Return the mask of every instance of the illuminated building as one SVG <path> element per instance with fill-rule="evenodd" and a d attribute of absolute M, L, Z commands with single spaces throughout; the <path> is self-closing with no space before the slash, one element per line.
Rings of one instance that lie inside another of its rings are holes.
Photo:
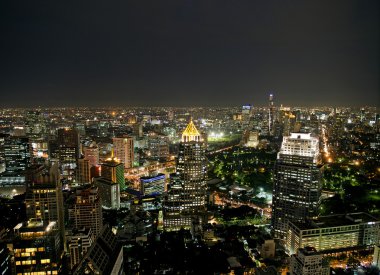
<path fill-rule="evenodd" d="M 38 111 L 32 110 L 28 110 L 25 117 L 26 123 L 26 133 L 28 137 L 35 138 L 42 137 L 46 132 L 46 125 L 45 120 L 42 114 Z"/>
<path fill-rule="evenodd" d="M 182 134 L 182 139 L 179 146 L 179 152 L 177 164 L 177 173 L 171 176 L 170 182 L 164 204 L 164 230 L 178 230 L 181 228 L 190 228 L 193 223 L 203 223 L 207 222 L 206 211 L 206 169 L 205 146 L 202 137 L 191 120 Z"/>
<path fill-rule="evenodd" d="M 62 129 L 58 129 L 57 145 L 58 145 L 59 158 L 61 165 L 62 175 L 69 180 L 73 180 L 76 166 L 76 160 L 80 157 L 80 152 L 79 135 L 76 129 L 71 129 L 66 128 Z"/>
<path fill-rule="evenodd" d="M 80 228 L 90 228 L 96 238 L 102 230 L 103 225 L 102 210 L 101 203 L 99 195 L 98 188 L 94 187 L 90 187 L 86 189 L 77 190 L 76 193 L 75 201 L 69 208 L 69 220 L 72 228 L 82 229 Z"/>
<path fill-rule="evenodd" d="M 101 203 L 103 207 L 113 209 L 119 209 L 120 207 L 120 184 L 117 183 L 105 178 L 99 177 L 101 178 L 95 178 L 94 181 L 95 186 L 98 187 L 100 198 L 101 196 Z"/>
<path fill-rule="evenodd" d="M 269 135 L 273 135 L 274 127 L 275 116 L 274 111 L 274 107 L 273 94 L 270 94 L 269 97 L 268 117 L 268 131 Z"/>
<path fill-rule="evenodd" d="M 75 161 L 78 157 L 79 159 L 80 153 L 79 135 L 76 129 L 60 128 L 62 129 L 58 129 L 58 134 L 57 139 L 58 145 L 60 149 L 60 161 L 63 162 L 70 162 Z"/>
<path fill-rule="evenodd" d="M 256 148 L 258 146 L 259 142 L 259 135 L 258 131 L 254 130 L 256 131 L 249 131 L 247 132 L 247 136 L 248 136 L 246 141 L 245 146 L 248 147 Z"/>
<path fill-rule="evenodd" d="M 315 216 L 321 193 L 321 176 L 319 167 L 318 167 L 320 159 L 319 150 L 319 142 L 318 138 L 312 137 L 311 134 L 301 133 L 291 133 L 291 135 L 284 137 L 275 165 L 274 172 L 274 182 L 272 212 L 272 225 L 274 230 L 275 236 L 281 238 L 285 237 L 288 221 L 304 222 L 306 218 Z"/>
<path fill-rule="evenodd" d="M 328 261 L 325 260 L 321 254 L 317 252 L 314 248 L 310 247 L 305 247 L 307 248 L 302 248 L 297 251 L 297 254 L 292 255 L 290 261 L 290 275 L 316 275 L 314 274 L 323 275 L 330 275 L 330 269 Z"/>
<path fill-rule="evenodd" d="M 79 183 L 89 183 L 91 182 L 90 165 L 89 160 L 84 158 L 80 158 L 82 159 L 77 159 L 76 176 L 76 182 Z"/>
<path fill-rule="evenodd" d="M 246 125 L 248 125 L 250 118 L 252 110 L 252 108 L 251 104 L 246 104 L 248 105 L 243 105 L 242 107 L 241 118 L 242 122 Z"/>
<path fill-rule="evenodd" d="M 167 137 L 165 136 L 154 136 L 148 138 L 148 146 L 151 159 L 152 158 L 160 159 L 161 158 L 168 158 L 169 156 L 169 141 Z"/>
<path fill-rule="evenodd" d="M 118 242 L 116 237 L 108 226 L 105 226 L 96 239 L 95 243 L 90 247 L 85 255 L 78 265 L 73 271 L 73 275 L 91 274 L 95 274 L 104 275 L 108 274 L 113 275 L 119 275 L 123 274 L 123 251 L 122 247 Z"/>
<path fill-rule="evenodd" d="M 61 234 L 61 241 L 64 237 L 64 211 L 62 189 L 57 165 L 45 166 L 41 165 L 32 167 L 28 173 L 28 185 L 25 198 L 26 214 L 28 219 L 41 220 L 48 222 L 55 221 Z"/>
<path fill-rule="evenodd" d="M 292 254 L 296 253 L 297 249 L 307 247 L 313 247 L 320 252 L 333 252 L 337 250 L 341 251 L 345 249 L 347 250 L 372 246 L 379 243 L 380 239 L 380 221 L 368 214 L 364 213 L 349 213 L 351 214 L 346 214 L 326 216 L 322 216 L 314 220 L 309 220 L 305 223 L 293 222 L 289 222 L 286 239 L 285 247 L 288 253 Z"/>
<path fill-rule="evenodd" d="M 5 164 L 5 170 L 0 176 L 0 184 L 9 185 L 24 185 L 25 181 L 25 173 L 26 169 L 30 166 L 31 162 L 31 149 L 29 139 L 24 137 L 8 137 L 10 136 L 4 138 L 4 143 L 1 149 L 0 154 L 3 156 Z"/>
<path fill-rule="evenodd" d="M 82 228 L 82 229 L 74 230 L 72 233 L 68 242 L 69 244 L 70 264 L 70 268 L 71 270 L 79 264 L 79 263 L 90 248 L 93 244 L 95 240 L 90 228 Z"/>
<path fill-rule="evenodd" d="M 121 161 L 124 165 L 125 168 L 129 168 L 133 167 L 134 157 L 134 141 L 132 137 L 117 137 L 113 138 L 114 151 L 115 157 Z"/>
<path fill-rule="evenodd" d="M 148 177 L 141 177 L 140 180 L 140 190 L 142 194 L 147 195 L 159 195 L 163 193 L 164 192 L 165 182 L 165 175 L 163 174 L 157 174 L 159 175 Z"/>
<path fill-rule="evenodd" d="M 124 167 L 122 163 L 116 158 L 112 154 L 111 158 L 108 159 L 101 164 L 101 177 L 105 178 L 106 179 L 119 184 L 120 186 L 120 190 L 124 190 L 125 186 Z"/>
<path fill-rule="evenodd" d="M 32 219 L 27 222 L 18 224 L 14 228 L 15 238 L 13 242 L 13 247 L 15 270 L 15 274 L 25 275 L 36 274 L 59 274 L 61 270 L 61 262 L 63 251 L 59 233 L 56 222 L 44 222 L 40 220 L 34 220 Z"/>
<path fill-rule="evenodd" d="M 6 172 L 13 172 L 17 173 L 24 172 L 31 162 L 31 150 L 28 138 L 24 137 L 9 137 L 5 138 L 3 148 L 3 154 L 5 162 L 6 168 Z"/>
<path fill-rule="evenodd" d="M 99 150 L 98 146 L 94 143 L 91 143 L 90 146 L 87 146 L 83 148 L 84 158 L 88 160 L 89 160 L 90 166 L 90 167 L 97 166 L 99 163 Z"/>

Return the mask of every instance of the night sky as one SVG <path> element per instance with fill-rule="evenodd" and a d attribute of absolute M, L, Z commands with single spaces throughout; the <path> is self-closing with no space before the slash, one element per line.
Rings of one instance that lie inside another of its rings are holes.
<path fill-rule="evenodd" d="M 350 106 L 380 106 L 380 0 L 277 0 L 236 0 L 224 1 L 156 0 L 152 1 L 134 0 L 107 1 L 103 0 L 83 1 L 34 1 L 0 0 L 0 107 L 64 106 L 220 106 L 239 105 L 250 103 L 256 106 L 266 106 L 269 92 L 274 92 L 276 104 L 295 106 Z"/>

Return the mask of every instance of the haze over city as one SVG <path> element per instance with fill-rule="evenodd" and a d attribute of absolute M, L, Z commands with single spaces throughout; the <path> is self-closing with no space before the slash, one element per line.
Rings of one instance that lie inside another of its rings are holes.
<path fill-rule="evenodd" d="M 0 58 L 0 107 L 61 106 L 234 106 L 249 103 L 259 106 L 266 105 L 267 93 L 275 93 L 278 102 L 291 106 L 378 106 L 380 101 L 379 14 L 379 1 L 242 1 L 238 3 L 231 1 L 119 1 L 110 3 L 98 0 L 89 2 L 1 1 L 0 6 L 1 45 Z"/>

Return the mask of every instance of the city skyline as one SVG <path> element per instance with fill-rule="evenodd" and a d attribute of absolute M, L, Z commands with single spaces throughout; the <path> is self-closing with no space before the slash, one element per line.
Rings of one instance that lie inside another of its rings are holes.
<path fill-rule="evenodd" d="M 188 1 L 181 3 L 160 2 L 142 3 L 123 2 L 118 5 L 95 1 L 89 5 L 28 2 L 23 3 L 2 2 L 0 8 L 0 24 L 2 29 L 0 58 L 0 107 L 116 106 L 235 106 L 250 103 L 256 106 L 266 106 L 269 93 L 273 93 L 275 103 L 293 106 L 327 105 L 332 106 L 379 106 L 380 99 L 379 90 L 380 61 L 379 56 L 379 1 L 319 1 L 314 3 L 302 1 L 277 3 L 273 1 L 260 2 L 250 1 L 237 4 L 208 1 L 200 3 Z"/>

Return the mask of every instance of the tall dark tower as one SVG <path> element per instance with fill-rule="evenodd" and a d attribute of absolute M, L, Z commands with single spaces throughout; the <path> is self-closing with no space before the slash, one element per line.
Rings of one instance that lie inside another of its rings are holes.
<path fill-rule="evenodd" d="M 282 145 L 275 164 L 274 177 L 273 203 L 272 206 L 272 225 L 276 237 L 283 238 L 287 229 L 287 221 L 305 222 L 305 218 L 315 217 L 321 193 L 321 174 L 318 166 L 320 161 L 319 146 L 319 142 L 318 138 L 312 137 L 310 133 L 291 133 L 290 136 L 283 137 Z"/>
<path fill-rule="evenodd" d="M 182 228 L 191 228 L 193 222 L 201 224 L 207 222 L 206 211 L 206 168 L 205 145 L 200 134 L 191 120 L 182 134 L 182 140 L 180 144 L 177 165 L 177 172 L 171 176 L 170 184 L 168 186 L 168 190 L 164 205 L 164 230 L 178 230 Z"/>
<path fill-rule="evenodd" d="M 270 94 L 269 96 L 269 100 L 268 117 L 268 133 L 269 135 L 273 135 L 274 127 L 274 107 L 273 94 Z"/>

